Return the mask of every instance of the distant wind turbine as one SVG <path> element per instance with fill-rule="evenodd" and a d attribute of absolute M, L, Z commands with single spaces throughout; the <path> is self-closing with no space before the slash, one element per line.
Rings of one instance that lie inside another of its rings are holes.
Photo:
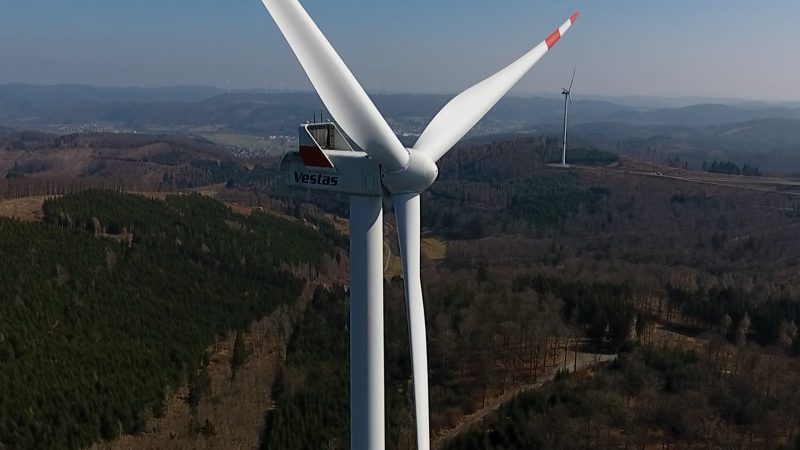
<path fill-rule="evenodd" d="M 561 164 L 562 166 L 566 166 L 566 155 L 568 138 L 567 134 L 568 124 L 568 115 L 570 106 L 572 106 L 571 93 L 575 77 L 576 69 L 574 67 L 573 72 L 572 79 L 570 83 L 569 88 L 562 88 L 562 93 L 565 97 L 564 116 L 564 127 L 563 148 Z"/>

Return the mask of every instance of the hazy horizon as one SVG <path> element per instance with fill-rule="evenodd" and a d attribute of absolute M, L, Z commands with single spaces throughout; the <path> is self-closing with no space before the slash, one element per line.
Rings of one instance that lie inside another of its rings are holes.
<path fill-rule="evenodd" d="M 780 0 L 767 6 L 741 0 L 728 1 L 724 8 L 682 0 L 661 4 L 644 4 L 630 0 L 609 3 L 586 0 L 553 4 L 512 0 L 499 7 L 496 3 L 448 0 L 431 4 L 419 0 L 379 3 L 356 0 L 345 5 L 313 0 L 302 2 L 368 92 L 455 94 L 508 64 L 541 40 L 575 10 L 581 10 L 579 22 L 515 89 L 516 96 L 559 92 L 577 65 L 575 95 L 618 97 L 696 97 L 751 101 L 800 102 L 800 65 L 795 57 L 798 34 L 793 20 L 800 12 L 800 3 Z M 78 0 L 71 2 L 9 0 L 0 5 L 0 15 L 8 19 L 0 31 L 0 57 L 5 62 L 0 84 L 17 82 L 39 85 L 74 84 L 113 87 L 207 86 L 240 90 L 311 90 L 310 84 L 260 1 L 226 2 L 200 0 L 191 8 L 178 1 L 157 2 L 146 0 L 133 4 L 111 4 L 97 0 Z"/>
<path fill-rule="evenodd" d="M 590 93 L 582 93 L 573 96 L 573 101 L 577 102 L 586 101 L 607 101 L 611 103 L 622 103 L 626 100 L 636 101 L 637 104 L 645 104 L 649 100 L 681 105 L 704 104 L 724 104 L 729 105 L 753 103 L 762 103 L 766 105 L 788 105 L 793 107 L 800 106 L 800 101 L 788 100 L 777 100 L 737 97 L 719 97 L 696 95 L 680 95 L 672 96 L 664 95 L 630 94 L 611 95 Z M 145 90 L 176 89 L 211 89 L 219 91 L 217 95 L 223 95 L 228 87 L 222 86 L 191 84 L 170 84 L 150 86 L 132 85 L 73 83 L 54 83 L 40 84 L 21 81 L 0 82 L 0 87 L 18 85 L 39 88 L 77 87 L 104 89 L 141 89 Z M 368 95 L 430 95 L 453 96 L 459 92 L 445 92 L 405 91 L 383 90 L 377 91 L 367 88 Z M 506 97 L 539 98 L 563 98 L 561 92 L 526 92 L 511 90 Z M 269 87 L 268 94 L 317 94 L 310 85 L 302 88 L 286 88 L 282 91 L 278 88 Z M 246 87 L 242 88 L 231 88 L 230 94 L 257 94 L 265 92 L 263 87 Z M 664 107 L 658 105 L 652 107 Z"/>

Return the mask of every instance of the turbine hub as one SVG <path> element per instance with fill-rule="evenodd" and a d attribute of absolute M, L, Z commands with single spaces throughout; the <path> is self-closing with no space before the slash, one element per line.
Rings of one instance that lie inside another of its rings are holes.
<path fill-rule="evenodd" d="M 421 193 L 433 184 L 438 175 L 438 168 L 433 160 L 425 153 L 412 149 L 408 149 L 409 153 L 409 162 L 406 168 L 395 172 L 390 172 L 383 170 L 381 176 L 383 184 L 392 194 L 413 193 Z"/>

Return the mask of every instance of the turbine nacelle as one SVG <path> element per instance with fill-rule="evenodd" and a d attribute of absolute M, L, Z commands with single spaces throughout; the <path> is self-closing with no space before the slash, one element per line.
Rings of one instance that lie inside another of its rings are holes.
<path fill-rule="evenodd" d="M 409 161 L 407 167 L 399 171 L 389 172 L 383 169 L 381 175 L 382 182 L 388 191 L 394 194 L 421 193 L 432 185 L 435 181 L 438 175 L 438 167 L 428 154 L 414 149 L 408 149 L 409 153 Z"/>
<path fill-rule="evenodd" d="M 281 164 L 281 170 L 288 175 L 288 185 L 305 188 L 354 195 L 381 196 L 384 188 L 392 195 L 398 194 L 421 193 L 434 183 L 438 175 L 438 167 L 429 155 L 419 150 L 408 149 L 408 162 L 406 167 L 397 171 L 389 171 L 366 152 L 353 149 L 334 122 L 303 124 L 299 126 L 299 151 L 285 154 Z"/>

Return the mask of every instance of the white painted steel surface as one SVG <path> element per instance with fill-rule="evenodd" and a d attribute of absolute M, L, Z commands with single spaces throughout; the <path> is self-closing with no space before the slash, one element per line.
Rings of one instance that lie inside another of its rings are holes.
<path fill-rule="evenodd" d="M 420 270 L 420 239 L 421 230 L 420 221 L 421 207 L 419 194 L 398 194 L 393 197 L 405 284 L 405 293 L 412 362 L 416 429 L 417 433 L 417 450 L 426 450 L 430 448 L 428 372 L 425 315 Z"/>
<path fill-rule="evenodd" d="M 383 227 L 382 197 L 350 196 L 350 347 L 351 425 L 351 449 L 356 450 L 381 450 L 385 448 L 384 344 L 383 289 Z"/>

